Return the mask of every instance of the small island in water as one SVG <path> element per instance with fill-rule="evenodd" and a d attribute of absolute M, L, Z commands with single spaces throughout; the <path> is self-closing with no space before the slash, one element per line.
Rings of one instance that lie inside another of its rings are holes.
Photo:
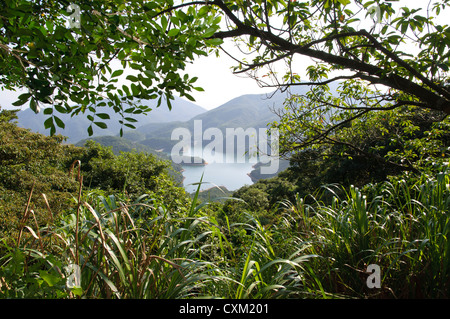
<path fill-rule="evenodd" d="M 195 156 L 190 156 L 185 155 L 181 156 L 181 162 L 180 164 L 184 166 L 204 166 L 208 164 L 203 158 Z"/>

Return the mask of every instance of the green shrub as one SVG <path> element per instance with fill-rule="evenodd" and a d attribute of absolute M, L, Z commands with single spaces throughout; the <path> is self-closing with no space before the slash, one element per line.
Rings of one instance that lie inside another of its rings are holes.
<path fill-rule="evenodd" d="M 314 265 L 315 274 L 327 292 L 359 297 L 416 298 L 447 298 L 450 294 L 450 246 L 448 240 L 450 225 L 450 174 L 446 171 L 433 177 L 425 175 L 419 180 L 405 176 L 403 179 L 397 178 L 391 182 L 369 185 L 362 189 L 351 187 L 347 190 L 326 187 L 325 192 L 332 192 L 332 204 L 321 203 L 318 196 L 313 204 L 307 204 L 300 199 L 295 203 L 287 206 L 291 216 L 296 216 L 297 224 L 305 236 L 311 239 L 313 246 L 312 252 L 322 256 Z M 382 272 L 382 289 L 369 290 L 366 281 L 368 276 L 366 269 L 369 264 L 378 264 Z"/>

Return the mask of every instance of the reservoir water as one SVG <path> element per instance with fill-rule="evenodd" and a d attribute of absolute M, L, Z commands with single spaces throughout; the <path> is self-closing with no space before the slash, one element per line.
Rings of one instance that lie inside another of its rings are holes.
<path fill-rule="evenodd" d="M 200 182 L 203 173 L 203 181 L 200 189 L 205 190 L 217 186 L 223 186 L 231 191 L 236 190 L 245 185 L 249 185 L 254 184 L 248 174 L 253 170 L 252 166 L 256 164 L 250 162 L 238 163 L 236 161 L 232 161 L 232 163 L 227 163 L 223 161 L 219 162 L 214 162 L 215 159 L 206 157 L 203 157 L 208 164 L 206 165 L 187 165 L 181 164 L 184 170 L 183 174 L 184 178 L 184 188 L 190 193 L 195 192 L 198 186 L 192 184 Z"/>

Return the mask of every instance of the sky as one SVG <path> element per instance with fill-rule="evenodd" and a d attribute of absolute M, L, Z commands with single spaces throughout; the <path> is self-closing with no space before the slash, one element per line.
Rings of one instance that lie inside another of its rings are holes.
<path fill-rule="evenodd" d="M 219 106 L 238 96 L 245 94 L 254 94 L 267 93 L 275 90 L 271 88 L 263 88 L 259 87 L 255 80 L 249 78 L 244 75 L 233 75 L 231 68 L 237 63 L 225 54 L 222 54 L 218 59 L 213 53 L 211 56 L 198 58 L 193 64 L 188 66 L 186 71 L 191 77 L 196 76 L 199 78 L 195 85 L 204 88 L 204 92 L 191 92 L 196 101 L 195 103 L 209 110 Z M 4 108 L 10 108 L 16 97 L 22 92 L 12 92 L 0 91 L 1 99 L 1 106 Z M 397 6 L 407 6 L 411 8 L 417 8 L 421 7 L 425 8 L 428 4 L 429 0 L 401 0 L 394 4 Z M 296 62 L 300 73 L 309 62 L 309 60 L 303 58 Z M 445 15 L 441 11 L 441 17 Z M 227 49 L 231 48 L 228 44 Z"/>
<path fill-rule="evenodd" d="M 207 109 L 212 109 L 234 98 L 244 94 L 255 94 L 272 92 L 275 89 L 259 87 L 255 80 L 249 78 L 244 75 L 239 76 L 232 74 L 231 67 L 236 65 L 236 62 L 230 58 L 225 54 L 221 54 L 220 58 L 216 58 L 215 55 L 197 60 L 194 64 L 187 69 L 188 74 L 199 77 L 197 84 L 206 90 L 203 92 L 192 92 L 197 104 Z M 392 0 L 393 6 L 396 8 L 405 6 L 411 8 L 420 8 L 425 9 L 418 14 L 426 16 L 426 8 L 431 0 Z M 298 72 L 305 79 L 305 73 L 301 71 L 312 61 L 309 58 L 299 57 L 296 64 L 297 68 L 294 72 Z M 449 10 L 441 11 L 439 22 L 443 24 L 447 24 Z M 227 49 L 231 46 L 228 45 Z"/>
<path fill-rule="evenodd" d="M 240 95 L 249 94 L 265 93 L 273 91 L 275 89 L 260 88 L 255 80 L 251 79 L 244 75 L 233 75 L 231 67 L 235 65 L 235 61 L 223 54 L 218 58 L 214 55 L 207 57 L 201 57 L 193 64 L 189 66 L 186 71 L 190 75 L 199 77 L 195 85 L 203 88 L 204 92 L 191 92 L 196 101 L 195 103 L 206 109 L 212 109 L 219 106 Z"/>
<path fill-rule="evenodd" d="M 214 54 L 210 56 L 198 58 L 195 62 L 187 67 L 186 72 L 192 77 L 197 76 L 198 79 L 195 85 L 203 88 L 205 92 L 200 92 L 194 91 L 190 93 L 195 99 L 195 104 L 199 105 L 208 110 L 212 109 L 221 105 L 236 97 L 245 94 L 250 94 L 265 93 L 273 91 L 274 89 L 261 89 L 254 80 L 242 75 L 238 76 L 233 74 L 230 68 L 234 65 L 234 61 L 226 55 L 222 55 L 218 59 Z M 16 97 L 25 91 L 18 92 L 4 91 L 0 91 L 0 105 L 4 108 L 12 108 L 11 104 L 16 101 Z"/>

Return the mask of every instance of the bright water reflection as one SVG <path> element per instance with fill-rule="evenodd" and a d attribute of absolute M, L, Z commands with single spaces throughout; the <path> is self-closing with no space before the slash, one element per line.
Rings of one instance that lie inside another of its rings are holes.
<path fill-rule="evenodd" d="M 236 190 L 245 185 L 249 185 L 254 184 L 248 174 L 252 171 L 252 167 L 256 163 L 236 163 L 236 160 L 232 163 L 218 163 L 214 162 L 210 159 L 205 157 L 204 159 L 209 163 L 204 166 L 198 166 L 182 165 L 184 170 L 183 174 L 184 178 L 184 186 L 187 191 L 191 193 L 196 191 L 198 185 L 191 185 L 194 183 L 198 183 L 201 179 L 203 173 L 203 183 L 200 189 L 205 190 L 215 186 L 224 186 L 229 190 Z"/>

